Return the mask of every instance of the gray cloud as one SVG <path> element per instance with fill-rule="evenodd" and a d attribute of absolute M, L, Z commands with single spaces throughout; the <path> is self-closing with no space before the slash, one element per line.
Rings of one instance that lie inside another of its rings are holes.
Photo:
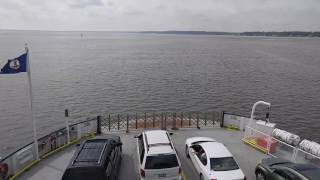
<path fill-rule="evenodd" d="M 301 30 L 320 31 L 320 22 L 317 17 L 320 17 L 320 0 L 57 0 L 53 1 L 45 0 L 0 0 L 0 29 L 29 29 L 52 30 L 125 30 L 129 31 L 150 30 L 196 30 L 219 31 L 253 31 L 257 30 L 264 31 Z"/>

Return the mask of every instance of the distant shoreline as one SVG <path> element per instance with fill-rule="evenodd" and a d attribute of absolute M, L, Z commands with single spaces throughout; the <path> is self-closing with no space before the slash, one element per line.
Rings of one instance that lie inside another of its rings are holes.
<path fill-rule="evenodd" d="M 44 30 L 27 30 L 7 29 L 0 29 L 0 33 L 3 32 L 9 32 L 7 31 L 16 32 L 22 31 L 37 32 L 76 32 L 80 33 L 91 32 L 104 33 L 102 32 L 111 33 L 132 33 L 153 34 L 163 34 L 184 35 L 219 35 L 224 36 L 222 35 L 237 36 L 251 36 L 272 37 L 320 37 L 320 31 L 256 31 L 240 32 L 236 32 L 204 31 L 178 31 L 174 30 L 166 31 L 94 31 L 84 30 L 66 31 Z"/>
<path fill-rule="evenodd" d="M 195 35 L 224 35 L 243 36 L 259 36 L 278 37 L 320 37 L 320 31 L 315 32 L 297 31 L 292 31 L 272 32 L 264 32 L 260 31 L 252 32 L 242 32 L 238 33 L 234 32 L 219 32 L 201 31 L 142 31 L 139 33 L 156 34 L 168 34 Z"/>

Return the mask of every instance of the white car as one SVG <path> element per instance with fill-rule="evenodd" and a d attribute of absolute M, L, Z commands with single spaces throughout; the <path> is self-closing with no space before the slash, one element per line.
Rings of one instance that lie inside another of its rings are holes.
<path fill-rule="evenodd" d="M 200 180 L 247 180 L 244 174 L 234 159 L 232 155 L 229 151 L 223 144 L 218 142 L 211 138 L 205 137 L 194 137 L 186 140 L 186 157 L 190 158 L 196 170 L 199 174 Z"/>
<path fill-rule="evenodd" d="M 141 180 L 153 180 L 157 179 L 166 180 L 181 180 L 181 165 L 175 149 L 172 142 L 169 134 L 167 131 L 159 130 L 154 130 L 150 131 L 146 131 L 141 133 L 140 135 L 136 136 L 137 140 L 137 147 L 139 163 L 138 168 L 139 166 L 139 175 Z"/>

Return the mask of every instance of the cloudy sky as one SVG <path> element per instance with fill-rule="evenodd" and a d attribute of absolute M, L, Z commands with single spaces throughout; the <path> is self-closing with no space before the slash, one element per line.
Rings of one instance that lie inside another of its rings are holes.
<path fill-rule="evenodd" d="M 27 29 L 50 30 L 105 30 L 112 31 L 116 30 L 125 31 L 156 30 L 190 30 L 223 31 L 235 32 L 246 31 L 274 31 L 295 30 L 320 31 L 320 0 L 0 0 L 0 29 Z"/>

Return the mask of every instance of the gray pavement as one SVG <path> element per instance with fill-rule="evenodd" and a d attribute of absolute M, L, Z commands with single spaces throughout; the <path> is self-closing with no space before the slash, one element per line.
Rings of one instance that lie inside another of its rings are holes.
<path fill-rule="evenodd" d="M 180 158 L 184 177 L 188 180 L 198 180 L 199 176 L 196 172 L 190 160 L 186 158 L 184 150 L 185 146 L 184 143 L 187 138 L 191 137 L 200 136 L 211 137 L 225 144 L 226 146 L 234 156 L 240 167 L 246 175 L 248 180 L 255 180 L 254 169 L 257 164 L 265 155 L 246 145 L 241 142 L 242 132 L 238 131 L 229 131 L 219 128 L 211 128 L 209 129 L 181 129 L 173 132 L 172 138 Z M 61 179 L 62 175 L 70 160 L 75 150 L 74 146 L 60 152 L 41 162 L 18 178 L 19 179 L 46 180 L 56 180 Z M 138 163 L 136 147 L 136 139 L 132 137 L 139 132 L 121 133 L 123 132 L 113 132 L 111 133 L 120 135 L 123 142 L 123 157 L 121 167 L 119 174 L 119 180 L 138 180 Z"/>

